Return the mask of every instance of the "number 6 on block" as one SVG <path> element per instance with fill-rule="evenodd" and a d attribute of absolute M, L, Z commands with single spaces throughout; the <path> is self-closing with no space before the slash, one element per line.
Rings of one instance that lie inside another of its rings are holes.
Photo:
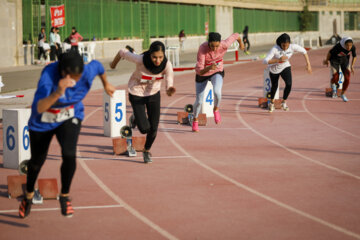
<path fill-rule="evenodd" d="M 111 97 L 104 92 L 103 95 L 103 119 L 104 135 L 110 137 L 120 137 L 120 130 L 126 123 L 126 103 L 125 90 L 116 90 L 113 95 L 113 97 Z"/>
<path fill-rule="evenodd" d="M 7 109 L 3 111 L 3 162 L 5 168 L 18 169 L 19 165 L 23 160 L 27 160 L 31 158 L 30 145 L 30 141 L 28 123 L 29 117 L 30 119 L 31 109 Z"/>

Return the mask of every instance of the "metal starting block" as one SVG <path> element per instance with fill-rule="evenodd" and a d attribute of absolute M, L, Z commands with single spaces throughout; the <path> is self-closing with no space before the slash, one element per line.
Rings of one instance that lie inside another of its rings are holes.
<path fill-rule="evenodd" d="M 54 178 L 50 178 L 48 179 L 39 179 L 38 182 L 39 192 L 45 200 L 46 199 L 58 199 L 59 192 L 58 189 L 57 180 Z"/>
<path fill-rule="evenodd" d="M 325 91 L 325 96 L 328 97 L 332 97 L 332 88 L 326 88 Z M 337 96 L 340 97 L 341 95 L 341 93 L 342 89 L 337 89 Z"/>
<path fill-rule="evenodd" d="M 124 154 L 126 153 L 129 157 L 133 157 L 137 156 L 136 150 L 137 151 L 141 151 L 144 149 L 145 141 L 146 141 L 145 137 L 141 136 L 132 136 L 132 128 L 126 125 L 121 128 L 120 133 L 120 134 L 122 138 L 119 138 L 113 139 L 113 150 L 114 154 L 119 155 Z"/>
<path fill-rule="evenodd" d="M 187 104 L 184 108 L 184 112 L 177 112 L 177 123 L 180 124 L 190 125 L 191 127 L 193 120 L 194 116 L 193 115 L 193 105 L 191 104 Z M 206 126 L 207 120 L 206 114 L 199 114 L 198 116 L 199 126 Z"/>
<path fill-rule="evenodd" d="M 24 195 L 25 191 L 26 183 L 26 175 L 9 175 L 11 176 L 7 176 L 8 192 L 8 196 L 11 200 L 11 198 L 16 198 L 21 196 Z"/>
<path fill-rule="evenodd" d="M 137 155 L 136 151 L 133 147 L 132 136 L 132 128 L 126 125 L 122 127 L 120 131 L 120 134 L 122 138 L 126 139 L 127 146 L 126 150 L 129 157 L 135 157 Z"/>
<path fill-rule="evenodd" d="M 128 152 L 127 147 L 128 149 L 127 139 L 123 138 L 114 138 L 113 141 L 113 151 L 115 155 L 119 155 L 128 154 Z M 146 138 L 142 136 L 138 136 L 138 137 L 135 136 L 131 138 L 132 142 L 132 146 L 135 151 L 140 152 L 138 151 L 143 151 L 146 139 Z"/>
<path fill-rule="evenodd" d="M 258 98 L 258 106 L 261 108 L 268 108 L 268 99 L 266 98 Z M 275 108 L 276 109 L 281 109 L 281 105 L 282 101 L 281 99 L 276 99 L 274 100 Z"/>

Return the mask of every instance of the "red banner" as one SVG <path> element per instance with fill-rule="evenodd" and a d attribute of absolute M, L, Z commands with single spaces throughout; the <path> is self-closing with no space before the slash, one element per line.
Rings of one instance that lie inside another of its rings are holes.
<path fill-rule="evenodd" d="M 64 5 L 59 5 L 61 6 L 56 6 L 50 7 L 51 17 L 51 23 L 52 27 L 61 27 L 65 25 L 65 10 Z"/>
<path fill-rule="evenodd" d="M 205 22 L 205 35 L 208 35 L 209 33 L 209 23 L 207 22 Z"/>

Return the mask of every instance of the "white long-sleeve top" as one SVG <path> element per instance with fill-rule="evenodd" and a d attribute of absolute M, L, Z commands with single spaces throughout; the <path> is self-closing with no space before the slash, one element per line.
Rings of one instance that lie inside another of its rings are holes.
<path fill-rule="evenodd" d="M 173 81 L 174 77 L 173 68 L 171 63 L 168 59 L 165 69 L 159 74 L 154 74 L 147 70 L 143 63 L 143 55 L 139 55 L 134 53 L 129 52 L 129 51 L 125 49 L 119 51 L 120 57 L 128 61 L 136 64 L 136 68 L 129 80 L 128 85 L 128 90 L 132 95 L 141 96 L 141 97 L 153 95 L 157 93 L 160 89 L 162 80 L 157 80 L 152 82 L 146 83 L 141 83 L 141 79 L 143 75 L 147 76 L 156 77 L 163 77 L 165 81 L 166 86 L 166 90 L 173 86 Z"/>
<path fill-rule="evenodd" d="M 294 53 L 295 52 L 299 52 L 305 55 L 307 52 L 304 48 L 297 44 L 290 44 L 287 50 L 284 51 L 280 46 L 276 45 L 273 46 L 266 56 L 263 61 L 264 64 L 269 64 L 269 68 L 270 72 L 276 74 L 280 73 L 286 68 L 290 66 L 291 66 L 289 60 Z M 279 59 L 284 55 L 288 57 L 286 61 L 278 63 L 271 64 L 267 63 L 272 59 Z"/>

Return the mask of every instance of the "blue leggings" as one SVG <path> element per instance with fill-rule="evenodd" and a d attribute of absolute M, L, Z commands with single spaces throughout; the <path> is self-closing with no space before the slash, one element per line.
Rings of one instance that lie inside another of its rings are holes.
<path fill-rule="evenodd" d="M 223 82 L 223 78 L 220 74 L 220 73 L 214 75 L 208 80 L 201 82 L 196 82 L 196 100 L 194 104 L 194 117 L 197 118 L 200 112 L 204 96 L 205 89 L 208 82 L 210 80 L 213 86 L 214 98 L 214 105 L 215 107 L 219 107 L 221 99 L 221 94 Z"/>

